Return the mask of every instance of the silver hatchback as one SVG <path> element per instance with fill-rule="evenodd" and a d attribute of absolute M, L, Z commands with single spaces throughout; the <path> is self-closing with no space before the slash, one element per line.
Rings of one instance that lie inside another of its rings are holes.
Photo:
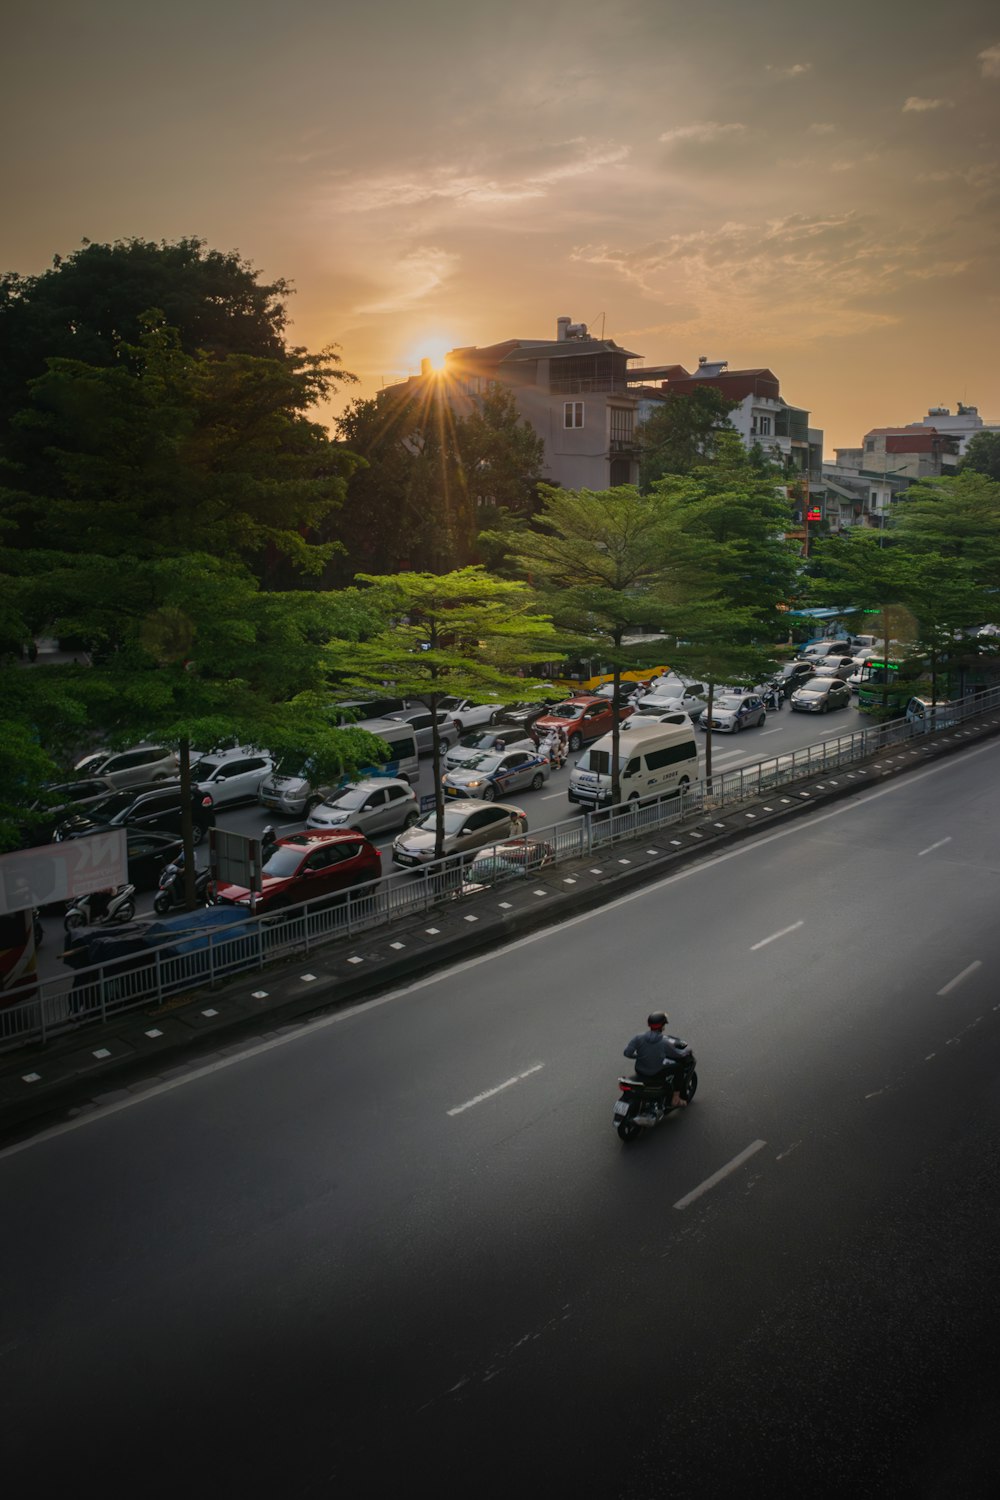
<path fill-rule="evenodd" d="M 340 829 L 358 832 L 369 837 L 384 831 L 409 827 L 419 819 L 419 803 L 413 788 L 402 779 L 372 777 L 348 785 L 334 792 L 310 812 L 306 826 L 311 829 L 323 830 Z"/>

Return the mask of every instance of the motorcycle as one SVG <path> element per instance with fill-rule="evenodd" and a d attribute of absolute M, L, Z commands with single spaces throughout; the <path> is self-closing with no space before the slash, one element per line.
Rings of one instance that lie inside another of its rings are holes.
<path fill-rule="evenodd" d="M 163 915 L 172 910 L 183 910 L 186 905 L 184 867 L 183 862 L 170 862 L 162 869 L 158 883 L 159 888 L 153 904 L 155 913 Z M 206 906 L 215 904 L 211 869 L 195 869 L 195 898 L 199 905 Z"/>
<path fill-rule="evenodd" d="M 135 915 L 135 885 L 125 884 L 116 889 L 92 892 L 77 899 L 68 906 L 64 919 L 64 929 L 67 934 L 80 927 L 132 922 Z"/>
<path fill-rule="evenodd" d="M 665 1082 L 649 1082 L 636 1077 L 620 1077 L 617 1083 L 622 1094 L 614 1108 L 613 1123 L 621 1140 L 625 1142 L 635 1139 L 643 1130 L 655 1127 L 677 1108 L 670 1102 L 675 1089 L 686 1103 L 692 1102 L 698 1086 L 696 1061 L 687 1044 L 673 1035 L 667 1038 L 676 1048 L 685 1050 L 688 1055 L 675 1077 L 668 1076 Z"/>

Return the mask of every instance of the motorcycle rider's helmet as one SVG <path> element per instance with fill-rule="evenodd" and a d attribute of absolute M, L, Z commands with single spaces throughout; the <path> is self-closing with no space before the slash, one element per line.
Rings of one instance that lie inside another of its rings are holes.
<path fill-rule="evenodd" d="M 652 1030 L 662 1030 L 665 1025 L 669 1023 L 669 1017 L 665 1012 L 657 1011 L 649 1015 L 647 1019 L 647 1025 Z"/>

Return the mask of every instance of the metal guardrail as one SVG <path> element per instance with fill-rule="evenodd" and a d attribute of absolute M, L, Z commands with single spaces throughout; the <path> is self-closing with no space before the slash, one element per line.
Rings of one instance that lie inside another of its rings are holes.
<path fill-rule="evenodd" d="M 248 921 L 218 934 L 199 934 L 191 951 L 177 952 L 184 940 L 182 930 L 168 945 L 40 982 L 32 997 L 0 1009 L 0 1051 L 47 1039 L 88 1022 L 101 1022 L 130 1009 L 155 1006 L 284 957 L 305 953 L 329 941 L 387 925 L 401 918 L 427 912 L 460 894 L 465 870 L 480 851 L 415 871 L 395 872 L 346 893 L 333 904 L 316 901 Z M 647 803 L 632 802 L 559 822 L 529 834 L 550 849 L 552 863 L 597 854 L 604 848 L 661 830 L 700 813 L 725 810 L 804 779 L 874 757 L 889 748 L 947 729 L 1000 709 L 1000 689 L 952 703 L 914 723 L 903 719 L 848 734 L 715 775 L 676 795 Z"/>

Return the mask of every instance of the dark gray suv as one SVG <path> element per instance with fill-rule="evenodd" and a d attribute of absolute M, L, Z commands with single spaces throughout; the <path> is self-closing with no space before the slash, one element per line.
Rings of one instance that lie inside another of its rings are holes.
<path fill-rule="evenodd" d="M 179 782 L 144 790 L 115 792 L 59 825 L 54 834 L 54 841 L 79 838 L 112 827 L 129 827 L 177 834 L 181 834 L 182 800 Z M 194 844 L 200 844 L 215 821 L 215 810 L 212 796 L 194 787 L 191 802 Z"/>

